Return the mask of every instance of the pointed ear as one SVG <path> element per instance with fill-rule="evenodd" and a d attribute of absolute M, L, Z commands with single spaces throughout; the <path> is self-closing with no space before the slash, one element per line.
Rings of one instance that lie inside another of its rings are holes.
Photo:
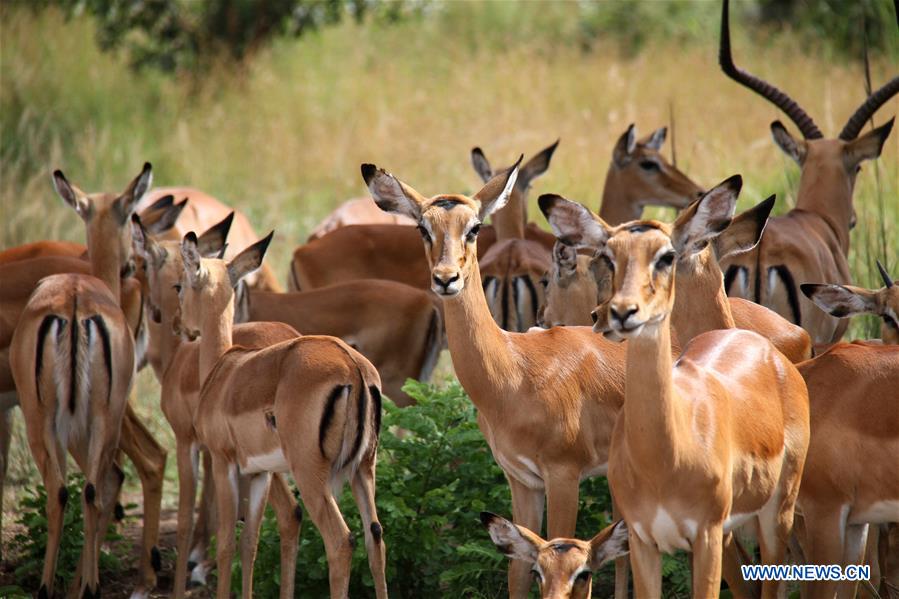
<path fill-rule="evenodd" d="M 529 188 L 533 180 L 545 173 L 548 169 L 553 155 L 560 141 L 560 139 L 554 143 L 541 151 L 530 159 L 522 168 L 517 180 L 516 185 L 518 189 L 523 191 Z"/>
<path fill-rule="evenodd" d="M 569 276 L 575 274 L 577 267 L 577 251 L 574 247 L 565 244 L 558 240 L 554 242 L 553 251 L 553 260 L 560 276 Z"/>
<path fill-rule="evenodd" d="M 892 129 L 895 117 L 883 125 L 851 141 L 847 142 L 844 148 L 844 161 L 848 167 L 853 168 L 863 161 L 877 158 L 881 155 L 882 148 Z"/>
<path fill-rule="evenodd" d="M 70 206 L 76 211 L 82 219 L 87 220 L 90 215 L 92 207 L 91 201 L 83 191 L 69 182 L 61 170 L 57 170 L 53 172 L 53 185 L 58 195 Z"/>
<path fill-rule="evenodd" d="M 780 149 L 801 166 L 805 158 L 806 150 L 806 142 L 803 140 L 798 140 L 792 137 L 781 122 L 779 120 L 773 122 L 770 127 L 774 140 Z"/>
<path fill-rule="evenodd" d="M 503 518 L 489 512 L 481 512 L 480 517 L 482 523 L 489 533 L 492 541 L 502 553 L 508 557 L 524 561 L 528 563 L 534 563 L 537 558 L 539 548 L 544 542 L 542 538 L 526 528 L 518 526 Z"/>
<path fill-rule="evenodd" d="M 148 263 L 152 264 L 154 267 L 160 263 L 165 254 L 165 250 L 159 247 L 149 234 L 143 225 L 140 218 L 137 214 L 132 214 L 131 220 L 132 228 L 132 241 L 136 252 Z"/>
<path fill-rule="evenodd" d="M 489 162 L 480 147 L 474 147 L 471 152 L 471 159 L 473 167 L 476 172 L 481 178 L 484 183 L 488 182 L 493 176 L 493 172 Z"/>
<path fill-rule="evenodd" d="M 676 251 L 682 256 L 687 256 L 700 251 L 713 239 L 726 229 L 732 221 L 738 196 L 742 185 L 741 175 L 734 175 L 713 188 L 679 214 L 673 226 L 671 238 Z"/>
<path fill-rule="evenodd" d="M 183 239 L 181 245 L 181 252 L 184 271 L 187 277 L 189 284 L 193 287 L 197 287 L 201 279 L 201 270 L 202 266 L 200 253 L 199 253 L 196 234 L 191 231 L 186 234 Z"/>
<path fill-rule="evenodd" d="M 550 225 L 554 234 L 561 243 L 576 247 L 583 247 L 598 248 L 604 246 L 610 235 L 611 228 L 583 205 L 568 200 L 556 194 L 543 194 L 538 199 L 538 204 Z"/>
<path fill-rule="evenodd" d="M 667 133 L 667 127 L 663 127 L 656 130 L 650 135 L 639 142 L 642 145 L 656 151 L 660 150 L 665 141 Z"/>
<path fill-rule="evenodd" d="M 613 159 L 616 165 L 620 167 L 624 166 L 629 162 L 636 147 L 636 130 L 633 122 L 618 140 L 613 151 Z"/>
<path fill-rule="evenodd" d="M 147 225 L 147 232 L 152 235 L 159 235 L 173 228 L 178 218 L 188 203 L 188 199 L 186 198 L 179 203 L 175 204 L 170 201 L 166 207 L 156 210 L 147 210 L 142 213 L 148 215 L 158 214 L 158 217 L 151 223 Z M 173 196 L 165 196 L 169 199 Z M 159 202 L 154 204 L 155 207 Z"/>
<path fill-rule="evenodd" d="M 239 281 L 244 277 L 259 268 L 262 264 L 267 249 L 273 237 L 274 231 L 271 231 L 266 237 L 258 241 L 244 250 L 228 263 L 227 268 L 232 287 L 236 286 Z"/>
<path fill-rule="evenodd" d="M 226 245 L 226 241 L 234 218 L 233 210 L 227 217 L 201 234 L 198 240 L 198 249 L 203 256 L 221 258 L 223 250 Z"/>
<path fill-rule="evenodd" d="M 514 165 L 505 171 L 499 173 L 486 183 L 484 187 L 472 197 L 479 203 L 479 217 L 482 222 L 489 216 L 505 206 L 510 197 L 518 176 L 520 165 L 523 159 L 522 154 Z"/>
<path fill-rule="evenodd" d="M 878 299 L 878 292 L 856 287 L 831 284 L 811 284 L 807 283 L 800 285 L 800 290 L 820 308 L 834 317 L 843 318 L 865 313 L 882 314 L 883 308 Z"/>
<path fill-rule="evenodd" d="M 595 536 L 590 542 L 591 549 L 590 564 L 590 568 L 594 570 L 616 558 L 625 555 L 629 552 L 628 535 L 628 531 L 626 523 L 623 519 L 618 521 L 607 527 Z"/>
<path fill-rule="evenodd" d="M 734 217 L 730 225 L 714 240 L 716 255 L 719 261 L 729 256 L 751 250 L 757 245 L 761 238 L 767 223 L 771 211 L 775 202 L 776 196 L 772 195 L 764 201 Z"/>
<path fill-rule="evenodd" d="M 116 201 L 116 205 L 125 223 L 134 211 L 138 203 L 149 189 L 152 183 L 152 167 L 150 163 L 146 161 L 140 174 L 131 182 L 123 193 Z"/>
<path fill-rule="evenodd" d="M 425 201 L 424 197 L 409 186 L 403 183 L 386 171 L 371 164 L 362 164 L 361 169 L 363 178 L 375 203 L 384 211 L 402 215 L 412 218 L 416 223 L 421 220 L 421 207 Z"/>

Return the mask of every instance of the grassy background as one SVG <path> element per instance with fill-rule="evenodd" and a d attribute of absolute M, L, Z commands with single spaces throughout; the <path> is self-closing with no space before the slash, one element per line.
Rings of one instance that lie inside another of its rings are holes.
<path fill-rule="evenodd" d="M 0 248 L 47 237 L 83 241 L 83 225 L 53 193 L 48 172 L 57 167 L 87 191 L 121 189 L 147 159 L 154 164 L 155 184 L 197 186 L 247 213 L 259 232 L 278 229 L 269 259 L 283 279 L 291 252 L 320 218 L 343 200 L 364 194 L 358 165 L 366 160 L 384 166 L 426 194 L 474 191 L 479 183 L 467 160 L 471 146 L 480 145 L 495 163 L 506 163 L 522 152 L 529 154 L 562 137 L 551 168 L 532 195 L 552 191 L 597 207 L 613 144 L 631 121 L 644 133 L 668 123 L 670 104 L 676 116 L 678 165 L 705 187 L 739 172 L 745 180 L 741 209 L 777 192 L 777 213 L 793 205 L 799 168 L 773 145 L 767 126 L 773 119 L 787 119 L 772 106 L 727 79 L 717 67 L 718 7 L 713 3 L 695 3 L 664 36 L 641 37 L 639 51 L 593 34 L 585 44 L 585 31 L 604 22 L 587 6 L 573 2 L 483 3 L 436 3 L 425 17 L 392 25 L 347 23 L 295 40 L 278 42 L 239 69 L 220 67 L 201 83 L 149 72 L 133 73 L 122 56 L 99 52 L 89 18 L 64 19 L 59 12 L 0 7 Z M 788 30 L 752 32 L 735 17 L 733 24 L 736 63 L 784 88 L 812 114 L 826 135 L 835 135 L 865 96 L 861 63 L 844 60 Z M 854 194 L 859 223 L 852 235 L 851 269 L 859 285 L 880 287 L 873 260 L 879 257 L 898 277 L 899 179 L 899 134 L 893 132 L 878 163 L 864 165 Z M 158 410 L 157 386 L 148 371 L 139 377 L 140 408 L 161 440 L 172 448 L 171 435 Z M 21 483 L 37 480 L 22 436 L 14 442 L 12 478 Z M 871 57 L 874 87 L 895 74 L 895 53 Z M 879 322 L 872 318 L 855 320 L 850 337 L 878 336 Z M 895 99 L 878 113 L 878 124 L 899 112 Z M 174 459 L 171 455 L 166 503 L 174 500 Z M 625 27 L 629 10 L 617 10 Z M 628 18 L 642 18 L 643 7 Z M 532 205 L 531 216 L 544 224 Z"/>

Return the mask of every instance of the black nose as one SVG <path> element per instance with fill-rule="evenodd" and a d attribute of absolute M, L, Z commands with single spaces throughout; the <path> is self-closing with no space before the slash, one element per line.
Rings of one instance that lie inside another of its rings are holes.
<path fill-rule="evenodd" d="M 449 278 L 445 280 L 435 275 L 432 278 L 435 283 L 439 286 L 443 287 L 444 289 L 448 289 L 448 286 L 454 282 L 459 279 L 459 275 L 456 274 Z"/>
<path fill-rule="evenodd" d="M 610 307 L 610 313 L 613 318 L 618 321 L 623 325 L 629 317 L 637 312 L 637 308 L 635 307 L 626 308 L 624 312 L 625 313 L 621 313 L 613 307 Z"/>

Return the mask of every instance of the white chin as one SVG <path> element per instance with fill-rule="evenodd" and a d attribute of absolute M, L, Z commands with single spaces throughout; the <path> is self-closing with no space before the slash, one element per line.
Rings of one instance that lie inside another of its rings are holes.
<path fill-rule="evenodd" d="M 461 289 L 453 287 L 446 289 L 441 287 L 439 288 L 432 287 L 432 291 L 436 294 L 441 297 L 447 298 L 451 298 L 456 296 L 460 293 Z"/>

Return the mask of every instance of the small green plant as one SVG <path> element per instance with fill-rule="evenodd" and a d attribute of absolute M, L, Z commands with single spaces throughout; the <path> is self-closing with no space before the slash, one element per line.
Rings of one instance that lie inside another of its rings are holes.
<path fill-rule="evenodd" d="M 48 536 L 48 522 L 46 516 L 47 492 L 43 485 L 39 485 L 33 490 L 29 490 L 20 503 L 21 513 L 18 522 L 25 530 L 14 537 L 15 545 L 21 552 L 15 574 L 16 580 L 26 588 L 37 588 L 40 582 Z M 64 511 L 64 520 L 56 570 L 56 589 L 65 589 L 73 579 L 83 547 L 83 514 L 81 496 L 85 481 L 83 474 L 77 472 L 68 475 L 67 486 L 69 500 Z M 122 564 L 118 556 L 101 550 L 99 557 L 100 578 L 116 576 L 122 569 Z M 118 543 L 123 540 L 111 524 L 105 539 Z M 0 595 L 7 596 L 4 591 Z"/>

